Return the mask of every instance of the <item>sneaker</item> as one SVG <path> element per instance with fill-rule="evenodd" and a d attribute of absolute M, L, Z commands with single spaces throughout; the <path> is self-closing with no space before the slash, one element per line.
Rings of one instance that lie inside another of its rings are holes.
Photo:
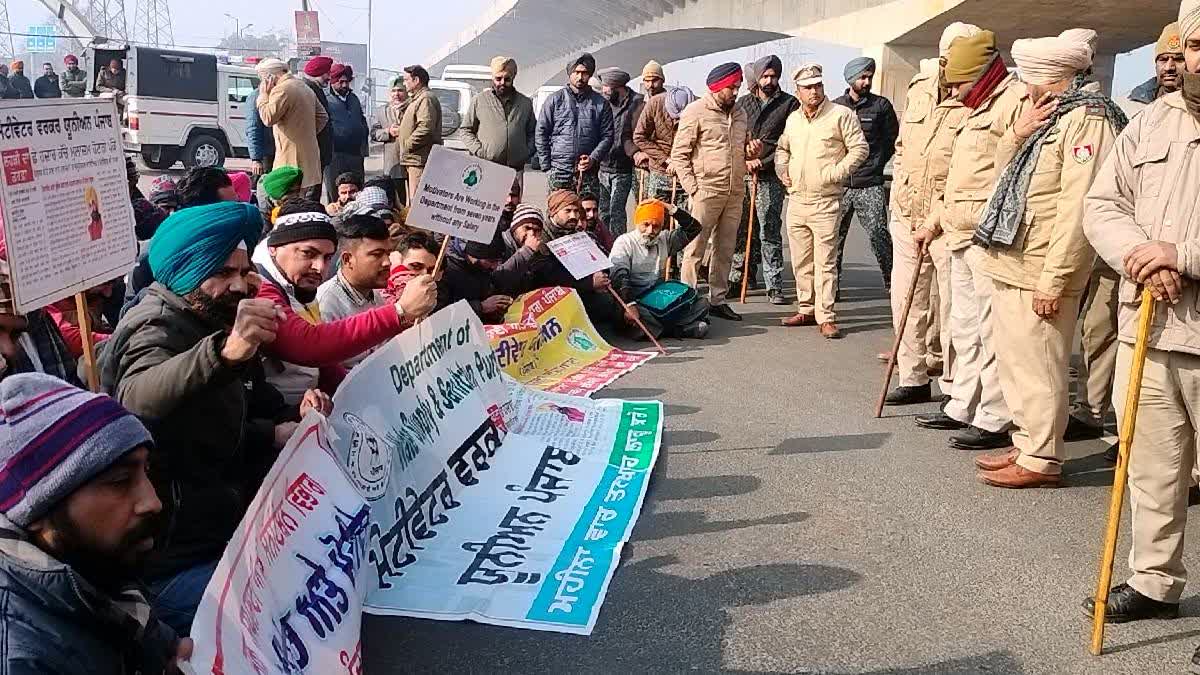
<path fill-rule="evenodd" d="M 710 315 L 719 318 L 731 321 L 742 321 L 742 317 L 726 304 L 720 304 L 710 308 Z"/>
<path fill-rule="evenodd" d="M 885 399 L 885 405 L 890 405 L 894 406 L 926 403 L 931 400 L 931 387 L 929 383 L 923 385 L 911 386 L 899 386 L 889 392 Z"/>
<path fill-rule="evenodd" d="M 701 320 L 688 325 L 680 330 L 680 335 L 682 338 L 697 339 L 703 338 L 707 335 L 709 328 L 708 322 Z"/>
<path fill-rule="evenodd" d="M 1161 602 L 1145 596 L 1127 584 L 1123 583 L 1111 588 L 1105 610 L 1105 623 L 1122 623 L 1146 619 L 1174 619 L 1178 617 L 1179 608 L 1178 603 Z M 1095 598 L 1089 597 L 1082 604 L 1083 611 L 1090 620 L 1094 616 Z"/>
<path fill-rule="evenodd" d="M 786 305 L 787 302 L 782 291 L 778 289 L 771 289 L 767 291 L 767 296 L 770 303 L 774 305 Z"/>

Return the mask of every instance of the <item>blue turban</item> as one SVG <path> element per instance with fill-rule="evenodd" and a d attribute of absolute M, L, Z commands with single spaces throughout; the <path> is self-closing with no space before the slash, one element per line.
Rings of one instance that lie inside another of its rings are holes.
<path fill-rule="evenodd" d="M 673 119 L 678 120 L 683 110 L 688 105 L 696 100 L 694 93 L 688 88 L 684 86 L 667 86 L 665 94 L 665 110 L 669 117 Z"/>
<path fill-rule="evenodd" d="M 239 202 L 218 202 L 211 204 L 185 208 L 171 214 L 158 228 L 149 246 L 148 259 L 154 279 L 178 295 L 184 295 L 198 288 L 203 281 L 222 268 L 230 254 L 243 242 L 248 252 L 253 250 L 261 237 L 262 227 L 261 215 L 255 206 Z"/>
<path fill-rule="evenodd" d="M 859 77 L 863 72 L 876 70 L 876 64 L 875 60 L 869 57 L 861 56 L 855 58 L 848 62 L 844 69 L 844 77 L 847 83 L 851 83 Z"/>

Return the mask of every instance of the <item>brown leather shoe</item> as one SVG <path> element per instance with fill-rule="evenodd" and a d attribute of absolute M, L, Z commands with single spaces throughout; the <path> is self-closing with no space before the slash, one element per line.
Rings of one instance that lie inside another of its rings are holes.
<path fill-rule="evenodd" d="M 815 315 L 798 313 L 790 317 L 781 320 L 781 325 L 788 327 L 810 326 L 815 324 Z"/>
<path fill-rule="evenodd" d="M 827 339 L 839 339 L 843 337 L 835 322 L 826 322 L 819 325 L 821 326 L 819 328 L 821 336 Z"/>
<path fill-rule="evenodd" d="M 987 453 L 980 455 L 975 458 L 975 464 L 981 471 L 996 471 L 1014 465 L 1015 461 L 1019 455 L 1019 450 L 1014 446 Z"/>
<path fill-rule="evenodd" d="M 1035 488 L 1056 488 L 1061 486 L 1061 474 L 1044 474 L 1028 470 L 1016 464 L 994 471 L 982 471 L 977 474 L 978 478 L 981 482 L 993 486 L 1012 489 Z"/>

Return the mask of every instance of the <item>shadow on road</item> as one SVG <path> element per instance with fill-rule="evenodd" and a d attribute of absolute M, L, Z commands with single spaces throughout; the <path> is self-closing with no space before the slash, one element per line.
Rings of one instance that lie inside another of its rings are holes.
<path fill-rule="evenodd" d="M 728 475 L 724 476 L 708 476 L 692 478 L 665 478 L 659 481 L 657 499 L 662 500 L 702 499 L 743 495 L 757 490 L 762 485 L 762 480 L 756 476 L 742 475 Z"/>
<path fill-rule="evenodd" d="M 708 431 L 698 430 L 666 430 L 664 434 L 663 447 L 674 447 L 712 442 L 721 439 L 720 434 Z"/>
<path fill-rule="evenodd" d="M 860 450 L 871 450 L 881 448 L 891 436 L 891 432 L 826 436 L 800 437 L 785 439 L 768 454 L 773 455 L 785 455 Z"/>

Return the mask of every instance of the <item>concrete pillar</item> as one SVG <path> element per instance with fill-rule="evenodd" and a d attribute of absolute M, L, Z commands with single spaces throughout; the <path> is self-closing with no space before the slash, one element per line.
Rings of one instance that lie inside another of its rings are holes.
<path fill-rule="evenodd" d="M 919 72 L 921 58 L 936 58 L 937 46 L 897 45 L 880 45 L 864 49 L 863 54 L 876 60 L 877 70 L 874 89 L 876 93 L 889 99 L 899 115 L 903 112 L 908 87 L 913 77 Z"/>
<path fill-rule="evenodd" d="M 1116 53 L 1097 53 L 1093 61 L 1093 74 L 1096 80 L 1100 85 L 1105 95 L 1112 96 L 1112 86 L 1115 69 Z"/>

